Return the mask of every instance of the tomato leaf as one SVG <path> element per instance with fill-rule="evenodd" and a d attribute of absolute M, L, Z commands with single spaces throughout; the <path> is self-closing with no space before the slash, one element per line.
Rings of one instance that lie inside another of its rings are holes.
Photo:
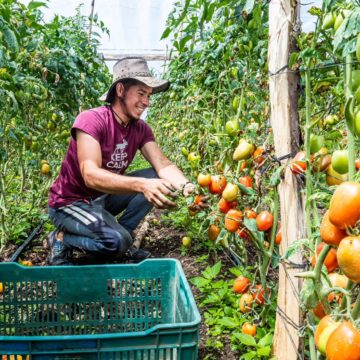
<path fill-rule="evenodd" d="M 237 333 L 232 334 L 243 344 L 249 346 L 256 346 L 256 342 L 254 338 L 251 336 L 247 334 Z"/>
<path fill-rule="evenodd" d="M 260 347 L 257 351 L 257 354 L 261 356 L 269 356 L 271 352 L 271 348 L 270 346 L 266 346 L 261 348 Z"/>
<path fill-rule="evenodd" d="M 200 289 L 208 285 L 211 281 L 211 280 L 203 278 L 204 277 L 195 277 L 190 280 L 190 282 L 198 288 Z"/>
<path fill-rule="evenodd" d="M 301 306 L 303 310 L 315 308 L 318 303 L 318 298 L 315 293 L 315 289 L 314 282 L 310 279 L 305 279 L 300 295 L 301 302 Z"/>
<path fill-rule="evenodd" d="M 282 259 L 288 259 L 305 247 L 310 247 L 310 243 L 309 239 L 305 238 L 306 239 L 299 239 L 294 241 L 289 245 L 284 254 L 282 257 Z"/>
<path fill-rule="evenodd" d="M 273 337 L 274 336 L 270 334 L 268 332 L 263 338 L 262 337 L 258 343 L 259 348 L 260 347 L 264 347 L 268 345 L 271 345 L 272 343 Z"/>
<path fill-rule="evenodd" d="M 206 279 L 211 280 L 215 278 L 220 272 L 221 268 L 222 265 L 220 261 L 215 264 L 215 265 L 211 267 L 207 267 L 202 273 L 202 274 Z"/>
<path fill-rule="evenodd" d="M 233 318 L 228 317 L 224 317 L 224 318 L 218 320 L 218 322 L 219 324 L 231 329 L 233 329 L 239 327 L 239 322 L 234 321 Z"/>
<path fill-rule="evenodd" d="M 265 241 L 264 240 L 264 232 L 258 230 L 257 227 L 256 220 L 254 219 L 249 219 L 245 218 L 244 223 L 245 227 L 251 231 L 252 235 L 256 238 L 261 242 Z"/>
<path fill-rule="evenodd" d="M 359 31 L 360 17 L 360 8 L 355 8 L 349 15 L 345 17 L 342 23 L 336 32 L 334 38 L 333 42 L 334 50 L 343 49 L 343 56 L 351 53 L 355 51 L 356 45 L 356 37 Z M 349 43 L 349 39 L 353 38 L 350 45 Z"/>
<path fill-rule="evenodd" d="M 251 351 L 247 353 L 241 355 L 240 360 L 251 360 L 255 358 L 256 356 L 256 351 Z"/>

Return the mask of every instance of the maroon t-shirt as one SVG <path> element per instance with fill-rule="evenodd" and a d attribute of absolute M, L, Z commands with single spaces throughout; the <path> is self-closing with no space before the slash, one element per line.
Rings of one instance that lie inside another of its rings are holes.
<path fill-rule="evenodd" d="M 103 106 L 85 111 L 79 114 L 74 123 L 71 130 L 72 137 L 66 154 L 62 164 L 60 174 L 50 189 L 49 202 L 49 206 L 55 208 L 70 204 L 78 200 L 93 199 L 103 194 L 102 192 L 86 187 L 80 171 L 77 153 L 77 147 L 75 135 L 76 129 L 81 130 L 90 135 L 98 141 L 101 147 L 102 155 L 102 168 L 118 174 L 123 174 L 132 161 L 138 149 L 140 149 L 148 142 L 155 140 L 152 130 L 143 120 L 131 122 L 127 128 L 117 122 L 109 106 Z"/>

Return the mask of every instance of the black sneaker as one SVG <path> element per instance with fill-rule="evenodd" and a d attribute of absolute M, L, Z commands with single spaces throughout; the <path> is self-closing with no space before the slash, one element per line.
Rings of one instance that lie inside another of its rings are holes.
<path fill-rule="evenodd" d="M 55 231 L 50 232 L 47 237 L 47 244 L 50 250 L 50 254 L 48 258 L 49 264 L 52 265 L 73 265 L 71 261 L 70 260 L 70 249 L 69 249 L 64 245 L 63 241 L 58 240 L 56 237 L 57 230 L 53 230 Z"/>
<path fill-rule="evenodd" d="M 148 251 L 142 249 L 138 249 L 134 247 L 130 247 L 125 254 L 126 258 L 132 262 L 135 263 L 140 262 L 150 257 L 151 253 Z"/>

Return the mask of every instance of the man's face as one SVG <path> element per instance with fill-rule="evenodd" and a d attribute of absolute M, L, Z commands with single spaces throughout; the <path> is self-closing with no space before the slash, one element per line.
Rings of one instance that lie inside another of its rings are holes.
<path fill-rule="evenodd" d="M 125 106 L 125 111 L 127 116 L 131 119 L 139 119 L 141 115 L 149 105 L 149 98 L 152 92 L 152 88 L 147 86 L 144 84 L 139 84 L 130 87 L 125 93 L 123 99 L 123 103 Z"/>

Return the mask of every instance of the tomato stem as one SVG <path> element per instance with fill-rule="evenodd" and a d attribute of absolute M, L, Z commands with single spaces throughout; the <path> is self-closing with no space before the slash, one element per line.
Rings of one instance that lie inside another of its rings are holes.
<path fill-rule="evenodd" d="M 351 129 L 347 121 L 346 123 L 347 129 L 348 150 L 349 168 L 349 181 L 353 180 L 355 173 L 355 140 L 353 132 L 353 125 Z M 352 67 L 351 63 L 352 59 L 351 55 L 346 55 L 345 76 L 345 97 L 347 101 L 352 94 L 351 89 L 351 77 Z"/>
<path fill-rule="evenodd" d="M 310 198 L 312 194 L 311 168 L 309 160 L 311 155 L 310 148 L 310 137 L 311 115 L 311 105 L 310 101 L 311 97 L 311 90 L 310 86 L 311 82 L 309 66 L 309 62 L 306 67 L 307 69 L 305 72 L 305 115 L 306 119 L 305 134 L 305 140 L 306 162 L 307 163 L 306 170 L 306 199 L 305 206 L 306 218 L 306 222 L 307 236 L 309 240 L 313 238 L 312 234 L 311 213 Z"/>
<path fill-rule="evenodd" d="M 360 293 L 359 293 L 356 300 L 352 313 L 352 315 L 351 313 L 353 319 L 356 320 L 359 318 L 360 312 Z"/>
<path fill-rule="evenodd" d="M 318 297 L 324 308 L 326 314 L 329 314 L 331 312 L 331 308 L 328 301 L 327 300 L 327 295 L 324 289 L 323 283 L 321 281 L 321 270 L 327 255 L 330 252 L 331 248 L 327 243 L 323 248 L 318 257 L 317 258 L 315 267 L 314 271 L 315 277 L 314 279 L 315 291 Z"/>

